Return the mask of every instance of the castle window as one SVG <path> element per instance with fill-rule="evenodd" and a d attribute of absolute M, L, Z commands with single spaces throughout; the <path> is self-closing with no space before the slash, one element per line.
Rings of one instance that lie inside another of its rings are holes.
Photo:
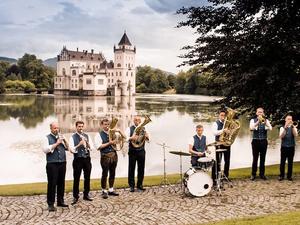
<path fill-rule="evenodd" d="M 86 107 L 86 112 L 92 112 L 92 107 Z"/>
<path fill-rule="evenodd" d="M 74 85 L 72 83 L 72 88 L 74 88 Z"/>
<path fill-rule="evenodd" d="M 114 81 L 112 78 L 111 82 L 113 83 Z"/>
<path fill-rule="evenodd" d="M 108 82 L 110 82 L 110 79 L 108 79 Z"/>
<path fill-rule="evenodd" d="M 128 72 L 126 72 L 126 76 L 128 76 Z"/>
<path fill-rule="evenodd" d="M 127 64 L 124 65 L 127 67 Z"/>
<path fill-rule="evenodd" d="M 120 76 L 122 76 L 122 72 L 120 72 Z"/>
<path fill-rule="evenodd" d="M 121 64 L 119 63 L 118 62 L 117 67 L 121 67 Z"/>
<path fill-rule="evenodd" d="M 86 84 L 88 85 L 92 84 L 92 80 L 90 79 L 86 79 Z"/>
<path fill-rule="evenodd" d="M 75 88 L 77 88 L 77 84 L 75 84 Z"/>
<path fill-rule="evenodd" d="M 64 67 L 62 70 L 62 74 L 65 76 L 66 75 L 66 71 Z"/>
<path fill-rule="evenodd" d="M 61 82 L 61 78 L 59 78 L 59 82 Z"/>
<path fill-rule="evenodd" d="M 76 76 L 76 70 L 72 70 L 72 76 Z"/>
<path fill-rule="evenodd" d="M 113 77 L 113 72 L 111 74 Z"/>
<path fill-rule="evenodd" d="M 118 76 L 118 72 L 116 72 L 116 76 Z"/>
<path fill-rule="evenodd" d="M 103 85 L 103 79 L 98 79 L 98 85 Z"/>
<path fill-rule="evenodd" d="M 133 72 L 131 72 L 131 78 L 133 76 Z"/>

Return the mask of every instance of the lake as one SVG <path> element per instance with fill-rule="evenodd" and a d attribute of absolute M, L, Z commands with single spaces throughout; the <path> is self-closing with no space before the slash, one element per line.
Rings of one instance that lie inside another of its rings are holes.
<path fill-rule="evenodd" d="M 118 126 L 122 131 L 132 124 L 134 114 L 149 115 L 152 121 L 145 126 L 151 135 L 151 142 L 146 144 L 146 164 L 145 175 L 163 175 L 163 150 L 159 144 L 164 143 L 171 148 L 166 148 L 166 169 L 169 174 L 179 172 L 179 156 L 171 154 L 167 151 L 188 151 L 188 139 L 195 134 L 195 126 L 200 123 L 204 125 L 204 131 L 209 143 L 214 141 L 211 127 L 217 117 L 217 107 L 210 104 L 216 97 L 204 96 L 144 94 L 133 97 L 68 97 L 47 95 L 43 96 L 31 95 L 0 95 L 0 121 L 2 142 L 0 148 L 0 184 L 6 184 L 36 182 L 47 182 L 46 171 L 46 158 L 41 148 L 42 139 L 49 133 L 49 124 L 53 121 L 58 121 L 62 132 L 68 139 L 75 130 L 75 120 L 81 120 L 85 121 L 85 131 L 93 138 L 98 135 L 100 119 L 105 117 L 112 118 L 113 116 L 119 119 Z M 241 128 L 238 136 L 231 149 L 231 168 L 250 167 L 252 162 L 251 135 L 249 128 L 249 118 L 242 115 L 239 119 L 241 123 Z M 278 128 L 274 128 L 269 134 L 269 146 L 266 159 L 266 165 L 279 164 L 280 154 L 280 141 L 278 137 Z M 116 173 L 118 177 L 127 177 L 128 165 L 127 147 L 122 151 L 118 152 L 119 160 Z M 92 178 L 101 178 L 100 155 L 99 151 L 91 151 L 92 163 Z M 66 179 L 72 179 L 72 153 L 67 153 L 67 168 Z M 183 172 L 190 168 L 190 157 L 183 157 Z M 295 161 L 300 161 L 299 144 L 296 148 Z"/>

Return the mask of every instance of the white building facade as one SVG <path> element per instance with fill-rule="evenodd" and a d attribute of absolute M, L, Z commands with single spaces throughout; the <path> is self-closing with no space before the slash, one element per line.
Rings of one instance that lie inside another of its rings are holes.
<path fill-rule="evenodd" d="M 69 50 L 64 46 L 61 52 L 57 57 L 57 73 L 54 79 L 54 94 L 59 95 L 72 95 L 101 96 L 105 95 L 122 96 L 128 96 L 135 95 L 136 69 L 135 61 L 136 47 L 131 44 L 125 32 L 116 48 L 114 45 L 114 61 L 107 62 L 102 53 L 95 53 L 93 49 L 89 53 L 87 50 L 79 51 L 73 51 Z"/>

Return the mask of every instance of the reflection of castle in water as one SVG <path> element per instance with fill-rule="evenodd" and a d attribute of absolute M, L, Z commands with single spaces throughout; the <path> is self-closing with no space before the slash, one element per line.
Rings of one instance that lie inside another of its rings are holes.
<path fill-rule="evenodd" d="M 95 132 L 99 131 L 100 125 L 100 120 L 105 117 L 109 119 L 115 117 L 119 119 L 117 126 L 120 129 L 124 131 L 131 123 L 133 117 L 136 112 L 135 107 L 135 97 L 128 97 L 124 96 L 120 97 L 104 97 L 82 98 L 74 98 L 55 96 L 54 101 L 54 111 L 58 119 L 61 129 L 63 133 L 73 132 L 75 129 L 75 123 L 78 119 L 84 121 L 85 125 L 85 131 L 90 132 Z"/>

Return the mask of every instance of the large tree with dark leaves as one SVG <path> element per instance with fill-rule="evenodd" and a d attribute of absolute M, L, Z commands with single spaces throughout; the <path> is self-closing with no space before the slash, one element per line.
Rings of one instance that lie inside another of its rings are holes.
<path fill-rule="evenodd" d="M 287 111 L 295 111 L 299 117 L 300 107 L 300 18 L 299 1 L 293 0 L 208 0 L 209 6 L 182 8 L 176 13 L 185 15 L 187 19 L 179 23 L 177 27 L 190 27 L 195 29 L 198 36 L 193 46 L 182 47 L 188 52 L 180 57 L 184 57 L 183 65 L 208 64 L 208 69 L 213 70 L 215 75 L 225 75 L 229 93 L 226 97 L 225 102 L 233 107 L 252 111 L 258 106 L 263 106 L 269 114 L 273 115 L 274 120 L 279 120 Z"/>

